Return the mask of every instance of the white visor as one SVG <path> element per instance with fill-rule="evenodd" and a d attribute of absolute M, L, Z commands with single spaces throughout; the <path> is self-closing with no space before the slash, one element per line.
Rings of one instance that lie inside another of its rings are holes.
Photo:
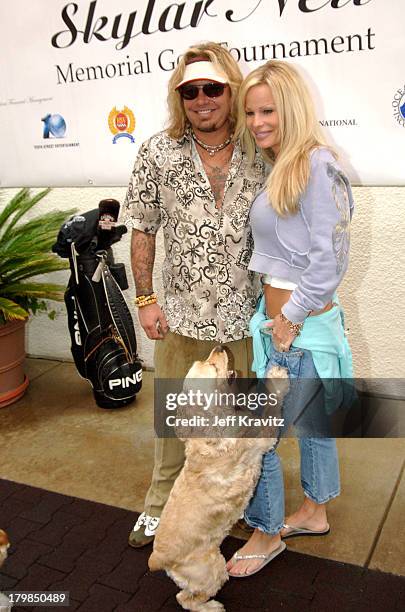
<path fill-rule="evenodd" d="M 228 83 L 228 79 L 225 74 L 221 71 L 210 61 L 196 61 L 186 66 L 183 79 L 177 86 L 176 89 L 177 89 L 184 84 L 197 80 L 206 80 L 224 84 Z"/>

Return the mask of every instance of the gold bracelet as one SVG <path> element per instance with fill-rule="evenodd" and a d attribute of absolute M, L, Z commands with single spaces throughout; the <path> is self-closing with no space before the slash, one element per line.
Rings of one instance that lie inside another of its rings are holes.
<path fill-rule="evenodd" d="M 135 302 L 138 301 L 142 301 L 145 299 L 152 297 L 158 297 L 155 295 L 157 294 L 152 291 L 151 293 L 145 294 L 140 295 L 135 297 Z"/>
<path fill-rule="evenodd" d="M 140 308 L 157 303 L 157 298 L 151 298 L 150 300 L 146 300 L 135 304 L 138 308 Z"/>
<path fill-rule="evenodd" d="M 289 320 L 285 316 L 282 312 L 280 315 L 281 320 L 285 323 L 286 323 L 291 333 L 293 333 L 297 337 L 300 333 L 303 327 L 303 323 L 293 323 Z"/>
<path fill-rule="evenodd" d="M 134 300 L 134 304 L 139 308 L 157 303 L 157 295 L 154 293 L 150 293 L 152 294 L 137 296 Z"/>

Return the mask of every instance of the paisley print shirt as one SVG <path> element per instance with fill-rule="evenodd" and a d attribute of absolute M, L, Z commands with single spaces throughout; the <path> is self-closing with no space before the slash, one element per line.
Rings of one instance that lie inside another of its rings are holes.
<path fill-rule="evenodd" d="M 248 335 L 248 323 L 254 311 L 259 290 L 257 275 L 247 270 L 252 250 L 252 238 L 247 222 L 251 204 L 264 183 L 265 167 L 258 153 L 253 164 L 249 164 L 239 144 L 235 145 L 224 192 L 222 207 L 217 210 L 211 187 L 189 132 L 179 140 L 173 140 L 164 132 L 159 132 L 140 147 L 128 188 L 123 214 L 125 222 L 134 229 L 153 234 L 162 226 L 164 236 L 165 256 L 162 273 L 164 292 L 163 309 L 171 331 L 197 339 L 225 342 L 241 339 Z"/>

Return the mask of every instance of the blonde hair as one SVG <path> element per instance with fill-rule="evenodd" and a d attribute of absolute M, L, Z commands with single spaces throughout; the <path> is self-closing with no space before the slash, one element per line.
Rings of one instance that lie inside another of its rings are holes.
<path fill-rule="evenodd" d="M 240 137 L 249 155 L 249 159 L 253 159 L 255 152 L 255 141 L 246 124 L 245 104 L 248 91 L 254 86 L 264 84 L 269 86 L 275 103 L 279 122 L 278 132 L 280 141 L 278 154 L 276 160 L 271 149 L 264 149 L 261 154 L 273 166 L 267 180 L 266 189 L 271 206 L 280 215 L 295 214 L 298 210 L 300 197 L 306 189 L 310 174 L 310 153 L 314 148 L 327 145 L 320 128 L 310 94 L 302 78 L 296 69 L 288 62 L 272 60 L 252 71 L 245 79 L 240 87 L 238 122 L 235 134 Z"/>
<path fill-rule="evenodd" d="M 228 82 L 231 92 L 231 102 L 230 125 L 231 131 L 235 127 L 237 116 L 238 100 L 237 100 L 239 88 L 243 78 L 242 74 L 237 63 L 227 49 L 214 42 L 207 42 L 190 47 L 181 58 L 169 81 L 169 91 L 167 100 L 169 112 L 169 119 L 167 127 L 167 132 L 170 137 L 176 139 L 180 138 L 185 132 L 188 124 L 188 120 L 185 114 L 183 102 L 179 94 L 176 90 L 177 85 L 182 81 L 186 66 L 192 60 L 196 58 L 203 59 L 210 61 L 218 68 L 228 76 Z"/>

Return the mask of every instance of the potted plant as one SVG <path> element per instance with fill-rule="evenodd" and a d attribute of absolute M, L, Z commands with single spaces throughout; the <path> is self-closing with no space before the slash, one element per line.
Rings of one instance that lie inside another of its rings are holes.
<path fill-rule="evenodd" d="M 5 205 L 0 207 L 0 408 L 17 400 L 23 395 L 28 385 L 28 380 L 23 371 L 23 363 L 25 356 L 25 324 L 30 314 L 46 311 L 52 320 L 56 313 L 49 309 L 48 300 L 62 301 L 65 287 L 59 284 L 44 282 L 32 278 L 47 273 L 67 268 L 68 263 L 50 252 L 61 225 L 68 215 L 75 211 L 51 211 L 34 217 L 26 214 L 49 193 L 49 188 L 33 195 L 28 188 L 23 188 Z"/>

